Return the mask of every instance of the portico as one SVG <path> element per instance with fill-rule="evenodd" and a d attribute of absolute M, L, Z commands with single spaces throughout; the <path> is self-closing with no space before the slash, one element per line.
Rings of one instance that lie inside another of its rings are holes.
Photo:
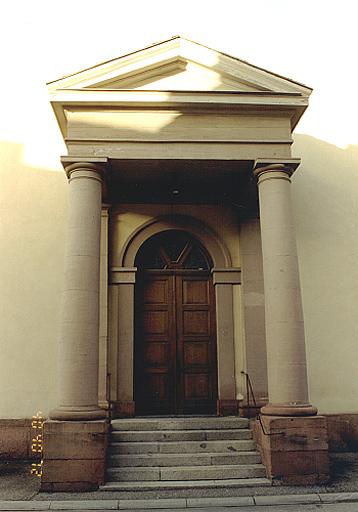
<path fill-rule="evenodd" d="M 301 161 L 290 155 L 291 133 L 308 104 L 311 89 L 179 37 L 49 84 L 52 101 L 69 153 L 62 160 L 69 182 L 69 215 L 59 359 L 61 371 L 60 402 L 47 423 L 47 455 L 45 429 L 45 454 L 44 489 L 93 488 L 104 480 L 105 418 L 109 400 L 117 417 L 138 415 L 136 379 L 142 367 L 148 401 L 170 404 L 170 400 L 186 400 L 192 409 L 214 403 L 217 415 L 237 415 L 242 409 L 246 390 L 240 371 L 249 372 L 263 415 L 274 419 L 281 417 L 280 429 L 289 433 L 294 418 L 296 433 L 302 429 L 300 417 L 310 417 L 307 439 L 314 461 L 308 470 L 322 482 L 327 476 L 327 462 L 321 442 L 318 467 L 310 429 L 324 439 L 325 427 L 314 406 L 309 403 L 301 293 L 291 196 L 291 177 Z M 72 457 L 64 447 L 69 424 L 83 444 L 83 434 L 90 425 L 92 438 L 102 439 L 92 446 L 87 437 L 87 452 L 79 457 L 81 467 L 64 480 L 59 468 Z M 265 444 L 265 435 L 255 427 L 269 476 L 276 477 L 274 450 Z M 138 259 L 146 244 L 157 251 L 152 258 Z M 89 482 L 82 479 L 94 460 L 99 463 Z M 294 457 L 302 446 L 280 448 Z M 136 362 L 140 344 L 145 343 L 141 362 Z M 142 298 L 138 283 L 149 282 Z M 188 259 L 194 247 L 198 256 Z"/>

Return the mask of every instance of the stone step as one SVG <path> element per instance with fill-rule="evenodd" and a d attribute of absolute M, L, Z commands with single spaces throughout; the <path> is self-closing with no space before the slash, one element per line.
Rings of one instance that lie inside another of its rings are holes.
<path fill-rule="evenodd" d="M 111 421 L 112 431 L 130 431 L 137 430 L 142 431 L 173 430 L 188 430 L 238 429 L 242 428 L 247 429 L 249 424 L 247 419 L 234 416 L 220 417 L 204 417 L 172 417 L 166 418 L 164 417 L 152 418 L 115 419 Z"/>
<path fill-rule="evenodd" d="M 235 453 L 241 451 L 246 451 L 255 450 L 255 444 L 253 440 L 219 440 L 215 441 L 208 441 L 202 442 L 198 441 L 172 442 L 133 442 L 111 443 L 109 450 L 110 454 L 124 454 L 145 453 L 149 454 L 154 453 L 209 453 L 213 452 L 228 453 Z"/>
<path fill-rule="evenodd" d="M 115 491 L 119 499 L 136 499 L 193 497 L 232 496 L 248 492 L 251 487 L 264 487 L 272 484 L 265 477 L 265 470 L 255 446 L 247 419 L 235 417 L 200 417 L 153 417 L 112 420 L 112 425 L 109 462 L 111 467 L 107 469 L 108 482 L 99 489 L 103 491 Z"/>
<path fill-rule="evenodd" d="M 263 465 L 259 464 L 251 465 L 231 465 L 209 466 L 187 466 L 165 467 L 133 467 L 111 468 L 107 470 L 107 474 L 111 482 L 120 481 L 118 482 L 129 481 L 165 481 L 210 480 L 245 479 L 265 477 L 265 470 Z"/>
<path fill-rule="evenodd" d="M 271 486 L 271 482 L 266 478 L 246 478 L 242 479 L 210 480 L 174 481 L 108 482 L 99 488 L 99 492 L 116 492 L 117 499 L 154 499 L 177 498 L 216 497 L 248 496 L 253 494 L 252 488 L 263 488 Z"/>
<path fill-rule="evenodd" d="M 257 464 L 261 462 L 260 456 L 256 451 L 248 452 L 229 453 L 206 453 L 188 454 L 184 453 L 180 454 L 149 454 L 115 455 L 111 456 L 109 460 L 111 467 L 148 467 L 188 466 L 227 465 L 231 464 L 235 465 L 242 464 Z"/>
<path fill-rule="evenodd" d="M 223 440 L 229 440 L 252 439 L 252 434 L 251 430 L 243 428 L 237 429 L 239 430 L 229 429 L 183 430 L 134 431 L 112 431 L 111 435 L 111 439 L 113 442 L 117 442 L 170 441 L 196 441 Z"/>

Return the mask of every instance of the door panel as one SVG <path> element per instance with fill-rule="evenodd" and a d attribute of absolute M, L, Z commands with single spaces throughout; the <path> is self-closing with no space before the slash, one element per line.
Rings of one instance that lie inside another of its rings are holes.
<path fill-rule="evenodd" d="M 209 311 L 202 311 L 198 310 L 196 311 L 188 310 L 184 310 L 182 319 L 183 323 L 183 334 L 187 335 L 200 336 L 208 337 L 210 330 L 209 315 Z"/>
<path fill-rule="evenodd" d="M 189 305 L 190 304 L 208 304 L 210 299 L 209 298 L 209 284 L 208 280 L 192 280 L 184 279 L 182 284 L 183 288 L 183 304 Z"/>
<path fill-rule="evenodd" d="M 161 304 L 168 305 L 169 300 L 168 295 L 168 284 L 169 284 L 167 279 L 159 278 L 155 280 L 150 280 L 148 279 L 144 288 L 144 304 Z"/>
<path fill-rule="evenodd" d="M 152 342 L 147 344 L 143 347 L 144 351 L 144 362 L 145 366 L 153 366 L 158 365 L 162 367 L 166 365 L 169 359 L 169 351 L 170 347 L 167 342 Z"/>
<path fill-rule="evenodd" d="M 189 366 L 200 366 L 204 364 L 209 366 L 210 362 L 210 353 L 208 344 L 205 342 L 189 342 L 187 341 L 184 345 L 184 367 Z"/>
<path fill-rule="evenodd" d="M 176 276 L 176 302 L 177 334 L 177 359 L 179 364 L 178 387 L 179 391 L 178 396 L 179 409 L 185 414 L 202 414 L 215 412 L 216 404 L 216 349 L 214 300 L 211 276 L 201 272 Z"/>
<path fill-rule="evenodd" d="M 173 331 L 173 303 L 172 299 L 173 287 L 173 276 L 157 276 L 143 275 L 137 286 L 135 367 L 135 397 L 138 414 L 173 414 L 175 410 L 174 382 L 175 378 L 175 351 Z"/>
<path fill-rule="evenodd" d="M 189 374 L 184 374 L 184 401 L 191 401 L 197 399 L 206 401 L 211 392 L 210 379 L 210 375 L 206 374 L 196 374 L 193 373 Z"/>
<path fill-rule="evenodd" d="M 136 309 L 135 398 L 137 414 L 207 414 L 215 412 L 217 391 L 216 348 L 214 302 L 213 287 L 210 274 L 204 271 L 172 271 L 143 272 L 136 289 Z"/>

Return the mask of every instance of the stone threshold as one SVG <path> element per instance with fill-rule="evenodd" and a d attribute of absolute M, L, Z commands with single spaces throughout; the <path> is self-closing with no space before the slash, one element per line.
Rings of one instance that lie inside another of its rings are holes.
<path fill-rule="evenodd" d="M 267 506 L 290 505 L 350 503 L 358 502 L 358 492 L 345 492 L 341 493 L 317 493 L 307 494 L 234 497 L 206 498 L 151 499 L 140 500 L 77 500 L 55 501 L 0 501 L 0 511 L 36 511 L 59 510 L 75 511 L 80 510 L 122 510 L 165 509 L 182 509 L 210 507 L 246 507 Z"/>

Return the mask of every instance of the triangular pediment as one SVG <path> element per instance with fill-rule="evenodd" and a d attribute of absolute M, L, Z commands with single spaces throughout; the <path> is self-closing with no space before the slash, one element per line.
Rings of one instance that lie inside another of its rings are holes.
<path fill-rule="evenodd" d="M 126 89 L 149 90 L 167 91 L 178 90 L 229 90 L 252 91 L 263 90 L 242 81 L 236 80 L 230 76 L 225 76 L 221 73 L 215 70 L 206 67 L 194 62 L 178 58 L 151 68 L 139 71 L 138 73 L 127 76 L 121 76 L 117 77 L 113 80 L 101 82 L 89 87 L 91 88 L 108 89 Z"/>
<path fill-rule="evenodd" d="M 138 51 L 98 65 L 53 82 L 49 84 L 50 91 L 62 89 L 103 90 L 145 90 L 168 91 L 227 91 L 248 92 L 299 93 L 305 96 L 310 95 L 311 89 L 303 85 L 260 68 L 241 60 L 181 37 L 177 36 L 169 40 L 158 43 Z"/>

